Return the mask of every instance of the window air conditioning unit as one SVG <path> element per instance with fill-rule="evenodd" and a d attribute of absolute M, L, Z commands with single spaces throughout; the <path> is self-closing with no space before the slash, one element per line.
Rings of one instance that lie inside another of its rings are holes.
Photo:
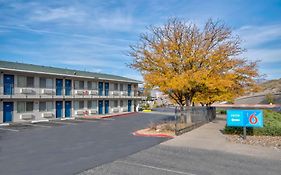
<path fill-rule="evenodd" d="M 84 91 L 82 90 L 75 90 L 75 95 L 83 95 L 84 93 Z"/>
<path fill-rule="evenodd" d="M 74 112 L 76 113 L 74 114 L 79 115 L 84 115 L 84 110 L 79 110 Z"/>
<path fill-rule="evenodd" d="M 51 118 L 55 115 L 53 113 L 49 112 L 47 113 L 42 113 L 42 117 L 45 118 Z"/>
<path fill-rule="evenodd" d="M 91 111 L 90 109 L 90 114 L 97 114 L 97 110 L 93 109 Z"/>
<path fill-rule="evenodd" d="M 32 89 L 28 88 L 21 88 L 20 91 L 21 94 L 33 94 L 34 91 Z"/>
<path fill-rule="evenodd" d="M 99 93 L 95 90 L 91 90 L 93 91 L 89 91 L 89 95 L 97 95 Z"/>
<path fill-rule="evenodd" d="M 21 114 L 20 117 L 20 119 L 27 120 L 33 119 L 34 117 L 34 115 L 32 114 Z"/>
<path fill-rule="evenodd" d="M 51 89 L 42 89 L 41 93 L 42 91 L 42 94 L 50 95 L 55 94 L 52 92 L 55 92 Z"/>
<path fill-rule="evenodd" d="M 118 113 L 120 111 L 118 110 L 120 109 L 117 108 L 113 109 L 114 114 L 115 113 Z"/>
<path fill-rule="evenodd" d="M 118 96 L 119 94 L 119 92 L 118 91 L 114 91 L 112 94 L 114 95 L 112 96 Z"/>

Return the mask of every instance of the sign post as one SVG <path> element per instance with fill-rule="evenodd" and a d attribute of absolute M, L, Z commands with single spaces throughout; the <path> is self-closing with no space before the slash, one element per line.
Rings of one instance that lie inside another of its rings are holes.
<path fill-rule="evenodd" d="M 243 130 L 243 139 L 246 139 L 246 127 L 244 125 Z"/>
<path fill-rule="evenodd" d="M 263 127 L 263 111 L 261 110 L 227 110 L 227 126 L 243 127 L 243 138 L 246 139 L 246 127 Z"/>

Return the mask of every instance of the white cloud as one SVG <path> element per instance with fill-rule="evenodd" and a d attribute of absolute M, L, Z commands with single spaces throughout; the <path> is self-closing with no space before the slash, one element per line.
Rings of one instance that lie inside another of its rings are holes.
<path fill-rule="evenodd" d="M 254 26 L 243 26 L 237 30 L 233 31 L 240 36 L 243 41 L 243 45 L 247 48 L 253 48 L 270 41 L 278 39 L 281 40 L 281 24 L 277 24 L 275 25 Z"/>
<path fill-rule="evenodd" d="M 265 63 L 265 62 L 268 63 L 280 62 L 281 60 L 281 49 L 266 49 L 260 48 L 261 49 L 256 48 L 258 49 L 248 49 L 247 52 L 244 53 L 243 56 L 251 60 L 260 60 Z"/>
<path fill-rule="evenodd" d="M 49 8 L 43 7 L 45 8 L 37 9 L 36 9 L 30 17 L 31 19 L 32 20 L 44 22 L 58 20 L 65 20 L 78 21 L 83 19 L 86 15 L 83 11 L 81 11 L 73 7 L 69 7 L 53 8 Z"/>

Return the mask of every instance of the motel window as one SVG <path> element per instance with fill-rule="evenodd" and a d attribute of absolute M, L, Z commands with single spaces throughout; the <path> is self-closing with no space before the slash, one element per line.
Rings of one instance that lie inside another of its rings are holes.
<path fill-rule="evenodd" d="M 75 81 L 74 85 L 74 89 L 84 89 L 84 81 Z"/>
<path fill-rule="evenodd" d="M 53 88 L 53 83 L 52 79 L 46 78 L 42 78 L 41 76 L 39 84 L 40 88 L 51 88 L 49 89 Z"/>
<path fill-rule="evenodd" d="M 118 100 L 114 100 L 114 107 L 118 107 Z"/>
<path fill-rule="evenodd" d="M 93 109 L 97 108 L 97 102 L 95 101 L 88 101 L 88 109 Z"/>
<path fill-rule="evenodd" d="M 25 112 L 25 102 L 17 102 L 17 111 L 18 113 L 22 113 Z"/>
<path fill-rule="evenodd" d="M 92 88 L 93 90 L 97 90 L 97 82 L 92 82 Z"/>
<path fill-rule="evenodd" d="M 120 100 L 120 107 L 123 107 L 123 100 Z"/>
<path fill-rule="evenodd" d="M 114 86 L 114 90 L 117 91 L 118 89 L 118 83 L 115 83 Z"/>
<path fill-rule="evenodd" d="M 26 77 L 26 87 L 34 87 L 34 77 Z"/>
<path fill-rule="evenodd" d="M 25 87 L 26 85 L 26 78 L 23 76 L 18 76 L 17 79 L 17 86 L 20 87 Z"/>
<path fill-rule="evenodd" d="M 33 110 L 33 102 L 26 102 L 26 112 L 32 112 Z"/>
<path fill-rule="evenodd" d="M 92 82 L 90 81 L 87 82 L 88 86 L 87 84 L 88 88 L 88 90 L 92 90 L 93 89 Z"/>
<path fill-rule="evenodd" d="M 84 81 L 79 81 L 79 89 L 84 89 Z"/>
<path fill-rule="evenodd" d="M 84 101 L 75 101 L 74 106 L 74 108 L 75 110 L 84 109 Z"/>
<path fill-rule="evenodd" d="M 88 104 L 88 109 L 92 109 L 92 101 L 88 101 L 87 106 Z"/>
<path fill-rule="evenodd" d="M 53 103 L 51 102 L 40 102 L 39 105 L 39 110 L 40 112 L 51 111 L 53 110 Z"/>
<path fill-rule="evenodd" d="M 79 109 L 83 109 L 84 107 L 84 101 L 79 101 Z"/>
<path fill-rule="evenodd" d="M 88 109 L 96 109 L 97 107 L 97 102 L 95 101 L 88 101 Z"/>
<path fill-rule="evenodd" d="M 123 84 L 120 84 L 120 91 L 123 91 Z"/>
<path fill-rule="evenodd" d="M 19 76 L 18 75 L 17 80 L 18 87 L 34 87 L 34 77 Z"/>
<path fill-rule="evenodd" d="M 46 88 L 46 78 L 40 78 L 40 86 L 39 84 L 40 88 Z"/>
<path fill-rule="evenodd" d="M 33 102 L 17 102 L 17 111 L 18 113 L 31 112 L 33 111 Z"/>

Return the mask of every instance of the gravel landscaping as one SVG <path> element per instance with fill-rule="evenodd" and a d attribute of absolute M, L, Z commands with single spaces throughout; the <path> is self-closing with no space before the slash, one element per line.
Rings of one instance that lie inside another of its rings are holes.
<path fill-rule="evenodd" d="M 245 141 L 240 135 L 226 135 L 227 139 L 231 142 L 233 142 L 241 144 L 257 145 L 266 147 L 270 147 L 276 149 L 281 150 L 281 136 L 247 136 Z"/>

